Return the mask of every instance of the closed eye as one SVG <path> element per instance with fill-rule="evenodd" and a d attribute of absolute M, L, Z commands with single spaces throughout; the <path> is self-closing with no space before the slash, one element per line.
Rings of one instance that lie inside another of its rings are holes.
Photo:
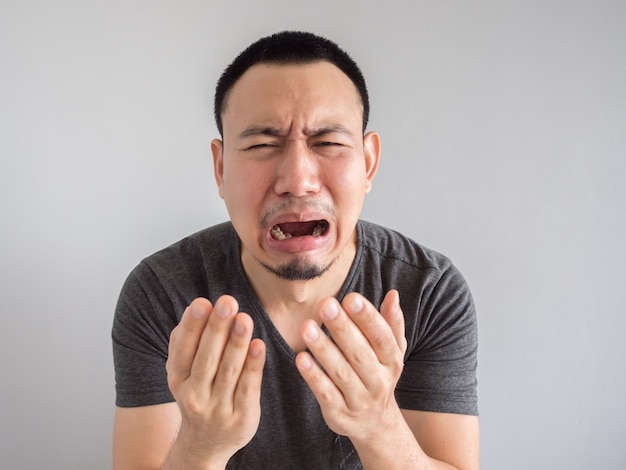
<path fill-rule="evenodd" d="M 343 146 L 343 144 L 337 142 L 323 141 L 324 142 L 319 142 L 313 145 L 324 146 Z"/>
<path fill-rule="evenodd" d="M 250 150 L 264 148 L 274 147 L 276 146 L 275 144 L 267 143 L 260 143 L 262 144 L 257 144 L 247 147 L 246 150 Z"/>

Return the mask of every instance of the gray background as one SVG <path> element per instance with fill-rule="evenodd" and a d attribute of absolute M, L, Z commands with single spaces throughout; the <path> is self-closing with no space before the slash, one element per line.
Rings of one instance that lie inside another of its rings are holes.
<path fill-rule="evenodd" d="M 0 276 L 2 325 L 0 331 L 0 469 L 109 469 L 114 390 L 109 334 L 116 297 L 126 275 L 141 258 L 205 226 L 225 220 L 226 214 L 213 182 L 209 142 L 216 134 L 211 115 L 213 86 L 222 68 L 247 44 L 262 35 L 282 29 L 307 29 L 335 39 L 363 66 L 372 96 L 372 128 L 381 133 L 384 159 L 368 202 L 363 217 L 396 228 L 453 258 L 471 284 L 479 311 L 480 335 L 479 382 L 483 469 L 617 469 L 626 467 L 625 345 L 626 295 L 623 287 L 626 231 L 626 1 L 486 1 L 272 2 L 4 0 L 0 1 Z"/>

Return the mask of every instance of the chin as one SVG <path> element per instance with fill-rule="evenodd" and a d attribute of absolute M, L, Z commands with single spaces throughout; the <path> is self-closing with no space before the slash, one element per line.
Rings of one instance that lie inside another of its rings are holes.
<path fill-rule="evenodd" d="M 291 262 L 276 266 L 271 266 L 265 263 L 261 263 L 264 268 L 281 279 L 289 281 L 307 281 L 317 279 L 330 269 L 332 262 L 327 265 L 316 264 L 309 260 L 305 259 L 295 259 Z"/>

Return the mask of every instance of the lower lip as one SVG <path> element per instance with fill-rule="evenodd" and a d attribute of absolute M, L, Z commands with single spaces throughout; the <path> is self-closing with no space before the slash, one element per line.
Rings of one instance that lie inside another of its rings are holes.
<path fill-rule="evenodd" d="M 330 237 L 330 228 L 323 235 L 317 236 L 303 236 L 287 238 L 281 240 L 277 240 L 272 237 L 269 231 L 266 234 L 266 242 L 269 248 L 275 251 L 287 253 L 299 253 L 311 251 L 318 249 L 327 243 Z"/>

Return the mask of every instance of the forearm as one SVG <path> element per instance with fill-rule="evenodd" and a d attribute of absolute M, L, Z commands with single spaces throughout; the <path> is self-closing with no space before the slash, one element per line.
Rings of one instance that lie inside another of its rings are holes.
<path fill-rule="evenodd" d="M 396 418 L 395 423 L 377 433 L 375 437 L 363 440 L 362 442 L 352 438 L 353 443 L 365 470 L 454 470 L 456 467 L 430 457 L 423 451 L 406 421 L 400 415 L 400 419 Z"/>

